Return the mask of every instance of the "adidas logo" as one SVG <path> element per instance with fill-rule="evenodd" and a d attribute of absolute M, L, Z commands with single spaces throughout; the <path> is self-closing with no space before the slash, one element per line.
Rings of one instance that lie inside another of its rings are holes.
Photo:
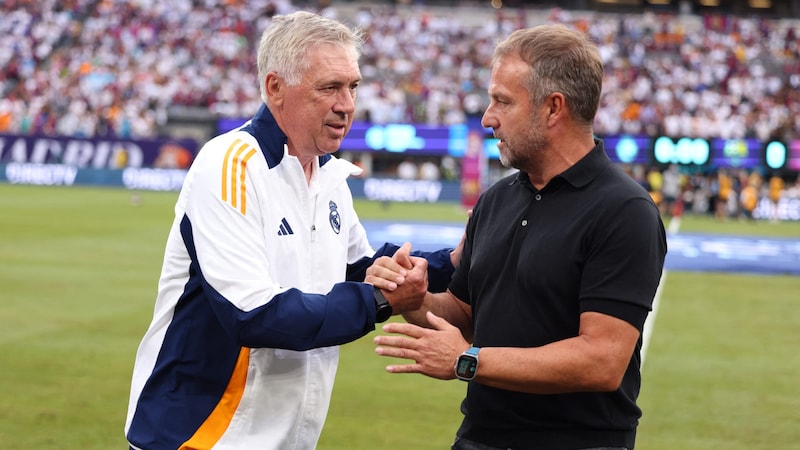
<path fill-rule="evenodd" d="M 287 221 L 285 217 L 281 221 L 277 235 L 282 236 L 291 235 L 294 234 L 294 233 L 291 227 Z"/>

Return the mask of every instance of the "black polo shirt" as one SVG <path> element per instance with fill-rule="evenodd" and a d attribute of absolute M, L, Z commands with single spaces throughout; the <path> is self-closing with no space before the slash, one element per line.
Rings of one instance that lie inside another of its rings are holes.
<path fill-rule="evenodd" d="M 521 172 L 498 181 L 481 196 L 469 221 L 463 255 L 449 287 L 453 294 L 473 307 L 474 345 L 481 347 L 536 347 L 578 335 L 580 313 L 591 310 L 623 319 L 641 330 L 658 286 L 666 252 L 666 236 L 659 212 L 648 193 L 608 158 L 601 142 L 583 159 L 538 190 L 531 185 L 526 174 Z M 606 446 L 633 447 L 640 411 L 636 403 L 640 386 L 640 339 L 619 389 L 615 392 L 535 395 L 496 389 L 471 381 L 462 408 L 465 417 L 460 436 L 497 447 L 520 449 L 560 449 Z"/>

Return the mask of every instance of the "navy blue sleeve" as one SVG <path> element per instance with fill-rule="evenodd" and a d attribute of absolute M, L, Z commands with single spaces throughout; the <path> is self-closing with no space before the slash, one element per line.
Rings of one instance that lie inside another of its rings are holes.
<path fill-rule="evenodd" d="M 410 255 L 425 258 L 428 262 L 429 292 L 444 292 L 447 288 L 454 270 L 450 257 L 452 249 L 446 248 L 431 252 L 413 251 Z M 363 282 L 366 276 L 366 270 L 373 264 L 375 260 L 382 256 L 391 256 L 401 247 L 394 244 L 386 243 L 376 251 L 372 258 L 362 258 L 354 263 L 347 266 L 346 281 Z"/>
<path fill-rule="evenodd" d="M 243 311 L 234 307 L 218 293 L 212 296 L 212 307 L 220 321 L 233 327 L 236 340 L 243 346 L 254 348 L 267 347 L 301 351 L 317 348 L 344 344 L 357 339 L 374 330 L 375 320 L 375 308 L 373 288 L 369 284 L 344 282 L 335 284 L 328 294 L 309 294 L 293 288 L 275 296 L 266 304 L 250 311 Z"/>
<path fill-rule="evenodd" d="M 190 221 L 184 216 L 181 225 L 182 234 L 191 258 L 190 270 L 191 278 L 175 310 L 175 316 L 190 316 L 187 310 L 193 308 L 210 308 L 220 326 L 214 330 L 222 332 L 240 346 L 255 348 L 277 348 L 300 351 L 316 348 L 343 344 L 357 339 L 375 329 L 375 307 L 373 286 L 364 283 L 343 282 L 335 284 L 327 294 L 310 294 L 291 288 L 274 296 L 265 304 L 246 312 L 237 308 L 207 282 L 198 263 Z M 202 314 L 192 320 L 196 322 L 210 315 Z M 204 302 L 193 301 L 198 298 L 204 298 Z"/>

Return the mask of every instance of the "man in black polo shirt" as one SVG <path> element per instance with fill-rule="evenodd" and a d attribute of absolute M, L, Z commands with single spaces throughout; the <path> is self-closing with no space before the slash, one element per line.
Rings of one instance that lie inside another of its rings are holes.
<path fill-rule="evenodd" d="M 602 141 L 594 139 L 592 127 L 602 88 L 603 68 L 597 48 L 583 34 L 560 25 L 547 25 L 514 32 L 495 49 L 489 93 L 491 102 L 481 122 L 494 130 L 503 164 L 520 171 L 496 183 L 481 196 L 469 219 L 463 253 L 447 292 L 427 295 L 422 309 L 403 315 L 409 324 L 391 323 L 384 326 L 384 331 L 402 336 L 376 336 L 377 354 L 414 360 L 415 364 L 391 365 L 386 370 L 395 373 L 420 373 L 440 379 L 460 378 L 470 382 L 461 409 L 464 419 L 452 448 L 456 450 L 633 448 L 641 412 L 636 402 L 640 387 L 641 332 L 661 277 L 666 250 L 666 236 L 658 210 L 646 191 L 608 159 Z M 387 271 L 410 265 L 407 254 L 399 253 L 384 265 Z"/>

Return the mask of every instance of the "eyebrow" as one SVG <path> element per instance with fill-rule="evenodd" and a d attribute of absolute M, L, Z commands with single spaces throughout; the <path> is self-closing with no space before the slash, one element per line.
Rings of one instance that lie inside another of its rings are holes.
<path fill-rule="evenodd" d="M 351 87 L 356 84 L 360 84 L 363 79 L 359 79 L 351 81 L 333 80 L 329 80 L 321 81 L 316 84 L 316 88 L 321 89 L 328 87 L 334 87 L 338 88 L 343 87 Z"/>

